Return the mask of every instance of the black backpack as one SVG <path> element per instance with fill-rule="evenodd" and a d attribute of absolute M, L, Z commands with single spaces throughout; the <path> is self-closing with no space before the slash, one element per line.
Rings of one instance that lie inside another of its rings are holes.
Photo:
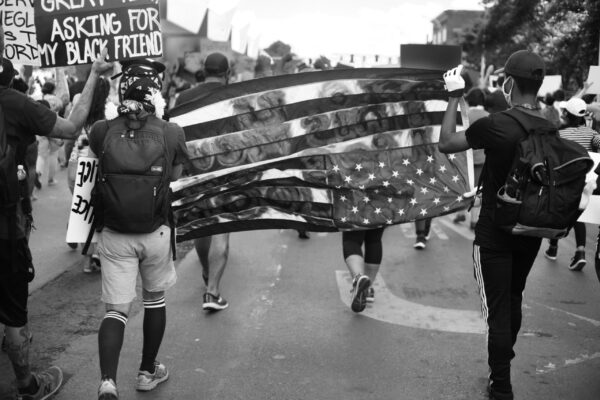
<path fill-rule="evenodd" d="M 586 179 L 586 175 L 594 165 L 586 150 L 576 142 L 564 139 L 559 136 L 558 130 L 550 125 L 534 126 L 526 114 L 514 109 L 503 112 L 517 122 L 528 134 L 517 144 L 513 161 L 504 185 L 498 190 L 494 219 L 495 225 L 512 234 L 556 239 L 566 236 L 581 214 L 583 210 L 578 210 Z"/>
<path fill-rule="evenodd" d="M 95 225 L 100 228 L 105 227 L 124 233 L 151 233 L 170 220 L 170 188 L 171 166 L 166 137 L 167 123 L 154 116 L 150 116 L 139 128 L 131 129 L 126 125 L 130 122 L 123 118 L 105 122 L 107 127 L 101 151 L 99 155 L 98 180 L 94 188 L 93 200 Z"/>

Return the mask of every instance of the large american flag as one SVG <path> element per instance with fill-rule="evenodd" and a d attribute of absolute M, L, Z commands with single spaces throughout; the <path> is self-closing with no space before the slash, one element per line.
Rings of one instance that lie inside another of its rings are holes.
<path fill-rule="evenodd" d="M 210 90 L 202 96 L 172 109 L 171 120 L 184 128 L 190 159 L 190 175 L 172 184 L 175 197 L 173 203 L 179 241 L 220 233 L 255 229 L 288 228 L 322 231 L 366 229 L 443 215 L 466 207 L 468 202 L 463 195 L 473 187 L 470 154 L 443 155 L 437 149 L 440 127 L 447 103 L 447 97 L 439 71 L 396 69 L 352 69 L 304 73 L 251 80 Z M 457 116 L 458 129 L 466 120 L 464 109 Z"/>

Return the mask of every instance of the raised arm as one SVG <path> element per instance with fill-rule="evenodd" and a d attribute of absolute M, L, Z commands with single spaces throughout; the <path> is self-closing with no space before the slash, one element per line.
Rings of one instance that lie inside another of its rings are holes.
<path fill-rule="evenodd" d="M 56 68 L 55 72 L 56 82 L 56 88 L 54 93 L 61 101 L 64 109 L 68 105 L 70 96 L 69 95 L 69 89 L 66 76 L 63 68 Z"/>
<path fill-rule="evenodd" d="M 445 153 L 454 153 L 467 150 L 470 147 L 466 139 L 465 131 L 456 132 L 456 114 L 459 102 L 462 97 L 465 85 L 463 79 L 460 75 L 462 70 L 462 65 L 445 73 L 444 78 L 449 95 L 448 105 L 443 118 L 438 146 L 440 152 Z"/>
<path fill-rule="evenodd" d="M 106 71 L 112 68 L 112 64 L 105 61 L 107 51 L 105 48 L 99 57 L 95 61 L 92 66 L 90 74 L 87 80 L 78 102 L 73 108 L 68 119 L 58 117 L 53 129 L 49 136 L 51 137 L 69 139 L 75 139 L 77 134 L 84 124 L 87 118 L 91 106 L 93 95 L 99 76 Z"/>

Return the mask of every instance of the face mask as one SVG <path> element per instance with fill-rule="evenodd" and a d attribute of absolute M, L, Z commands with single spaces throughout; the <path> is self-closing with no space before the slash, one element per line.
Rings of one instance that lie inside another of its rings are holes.
<path fill-rule="evenodd" d="M 512 107 L 511 99 L 512 95 L 512 91 L 514 87 L 514 81 L 512 77 L 508 77 L 504 82 L 502 86 L 502 91 L 506 101 L 510 108 L 511 107 Z M 511 83 L 510 89 L 507 93 L 506 89 L 507 83 L 509 82 L 509 78 Z"/>

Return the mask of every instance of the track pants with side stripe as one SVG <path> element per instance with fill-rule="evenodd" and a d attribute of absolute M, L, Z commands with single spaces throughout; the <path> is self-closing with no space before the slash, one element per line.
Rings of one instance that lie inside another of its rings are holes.
<path fill-rule="evenodd" d="M 511 251 L 498 251 L 474 245 L 473 250 L 474 274 L 477 281 L 482 302 L 482 311 L 487 327 L 488 362 L 490 369 L 490 378 L 493 389 L 503 392 L 511 392 L 510 364 L 515 355 L 513 347 L 516 342 L 521 325 L 522 313 L 521 309 L 523 293 L 528 275 L 538 253 L 540 241 L 537 246 Z"/>

